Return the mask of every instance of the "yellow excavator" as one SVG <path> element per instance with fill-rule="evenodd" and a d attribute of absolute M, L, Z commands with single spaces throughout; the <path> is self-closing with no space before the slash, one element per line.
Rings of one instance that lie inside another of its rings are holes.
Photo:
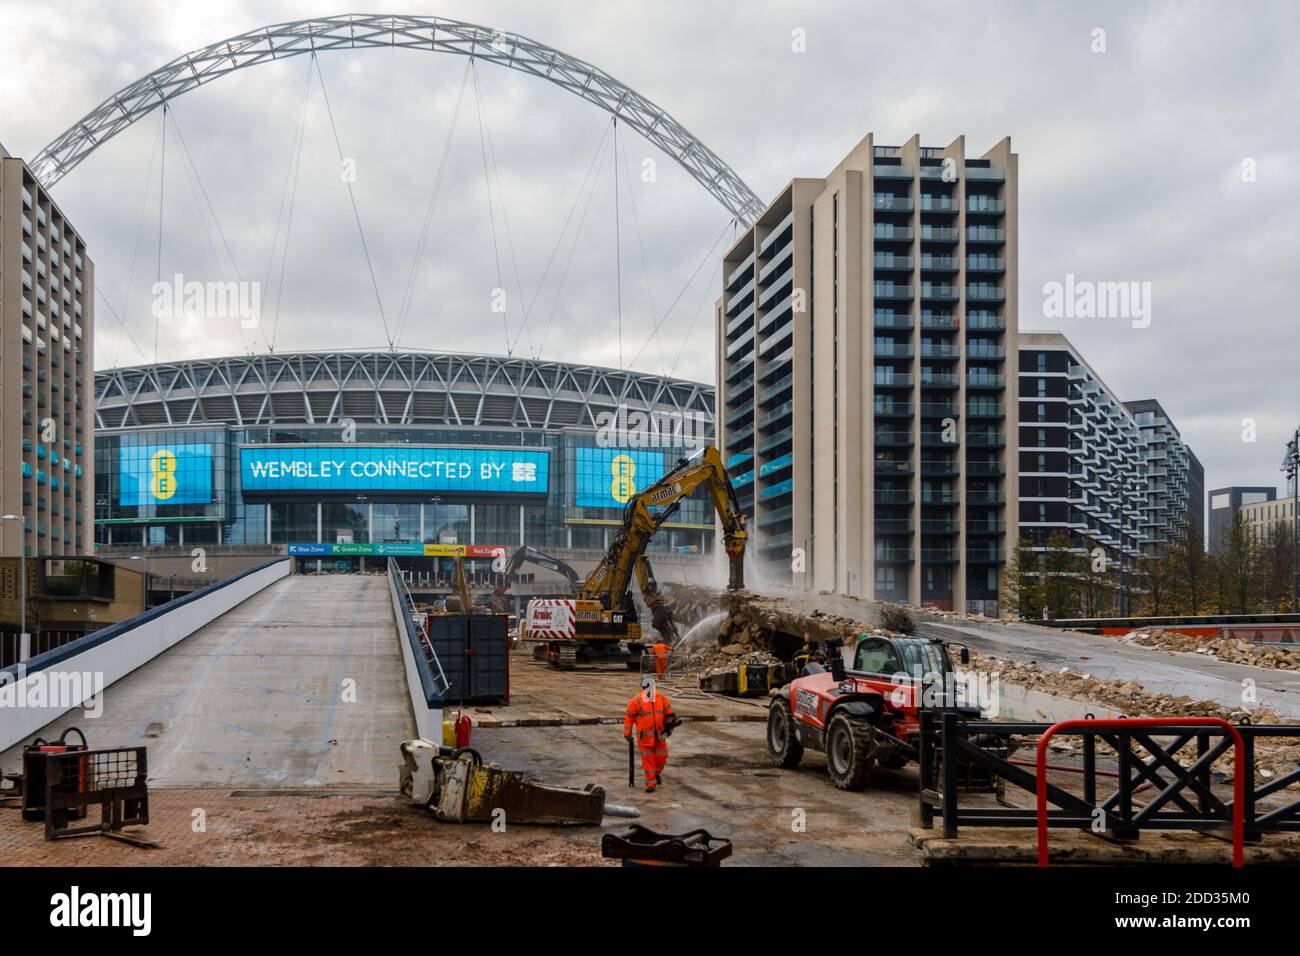
<path fill-rule="evenodd" d="M 670 472 L 631 498 L 625 506 L 623 522 L 602 559 L 569 599 L 540 599 L 531 601 L 519 638 L 539 642 L 535 656 L 562 670 L 571 669 L 579 663 L 624 662 L 629 669 L 638 669 L 643 636 L 630 586 L 634 574 L 656 629 L 670 644 L 677 635 L 670 605 L 660 592 L 645 552 L 650 540 L 679 509 L 682 501 L 705 485 L 724 530 L 724 548 L 729 562 L 729 590 L 743 589 L 743 559 L 747 539 L 746 520 L 740 509 L 719 450 L 708 445 L 692 457 L 681 459 Z"/>

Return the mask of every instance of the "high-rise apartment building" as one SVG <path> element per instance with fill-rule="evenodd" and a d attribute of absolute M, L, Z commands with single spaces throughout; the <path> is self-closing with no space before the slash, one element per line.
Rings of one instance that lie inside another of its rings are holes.
<path fill-rule="evenodd" d="M 1212 553 L 1219 553 L 1228 542 L 1234 523 L 1238 517 L 1238 512 L 1244 505 L 1271 502 L 1276 499 L 1276 488 L 1271 486 L 1232 486 L 1213 490 L 1208 493 L 1209 549 Z"/>
<path fill-rule="evenodd" d="M 0 513 L 24 517 L 28 555 L 61 555 L 85 553 L 93 549 L 93 267 L 83 241 L 23 161 L 12 157 L 0 145 Z M 17 555 L 20 550 L 19 522 L 0 520 L 0 554 Z"/>
<path fill-rule="evenodd" d="M 723 257 L 723 294 L 716 307 L 718 356 L 717 431 L 750 523 L 760 577 L 801 587 L 965 610 L 994 611 L 1007 542 L 1016 540 L 1015 486 L 1017 417 L 1013 376 L 1008 397 L 1008 355 L 1014 368 L 1017 339 L 1017 158 L 1006 139 L 979 157 L 967 156 L 964 137 L 944 147 L 922 147 L 917 136 L 898 147 L 877 145 L 870 134 L 824 178 L 792 180 Z"/>
<path fill-rule="evenodd" d="M 1034 550 L 1045 550 L 1053 536 L 1064 536 L 1072 549 L 1092 555 L 1100 549 L 1109 566 L 1122 566 L 1144 553 L 1147 538 L 1143 526 L 1143 508 L 1147 500 L 1147 465 L 1143 431 L 1127 408 L 1063 334 L 1053 332 L 1020 331 L 1019 340 L 1019 534 Z"/>
<path fill-rule="evenodd" d="M 1148 468 L 1147 500 L 1143 506 L 1143 526 L 1148 538 L 1147 549 L 1152 555 L 1185 531 L 1203 541 L 1205 526 L 1205 501 L 1204 468 L 1158 401 L 1147 399 L 1126 403 L 1143 432 Z"/>

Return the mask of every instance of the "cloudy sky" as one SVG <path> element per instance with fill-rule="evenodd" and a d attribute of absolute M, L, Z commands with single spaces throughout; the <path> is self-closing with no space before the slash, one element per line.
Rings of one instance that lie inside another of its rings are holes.
<path fill-rule="evenodd" d="M 925 144 L 944 145 L 961 133 L 976 154 L 1009 134 L 1021 167 L 1021 327 L 1063 330 L 1122 398 L 1158 397 L 1207 467 L 1207 486 L 1276 483 L 1284 440 L 1300 419 L 1295 303 L 1284 285 L 1297 274 L 1300 129 L 1294 98 L 1300 87 L 1300 7 L 1291 2 L 1171 3 L 662 2 L 352 2 L 346 9 L 293 0 L 189 4 L 152 0 L 42 4 L 0 0 L 0 143 L 27 159 L 110 94 L 180 54 L 271 23 L 354 11 L 438 15 L 522 34 L 599 66 L 667 110 L 767 199 L 793 176 L 822 176 L 869 130 L 886 144 L 920 133 Z M 456 56 L 384 49 L 321 54 L 318 76 L 305 56 L 243 70 L 175 100 L 165 131 L 158 111 L 125 130 L 56 185 L 55 197 L 87 240 L 97 269 L 97 367 L 218 354 L 383 345 L 533 355 L 713 380 L 710 304 L 719 284 L 715 242 L 731 235 L 730 215 L 684 171 L 628 129 L 613 137 L 608 115 L 547 82 Z M 242 278 L 260 288 L 260 327 L 241 330 L 238 319 L 154 319 L 151 289 L 159 274 L 201 281 Z M 1043 285 L 1070 275 L 1086 280 L 1151 282 L 1151 325 L 1142 329 L 1123 319 L 1046 319 Z M 351 198 L 341 176 L 340 151 L 356 174 Z M 495 289 L 505 289 L 506 315 L 492 311 Z M 355 218 L 359 218 L 376 280 L 371 281 Z"/>

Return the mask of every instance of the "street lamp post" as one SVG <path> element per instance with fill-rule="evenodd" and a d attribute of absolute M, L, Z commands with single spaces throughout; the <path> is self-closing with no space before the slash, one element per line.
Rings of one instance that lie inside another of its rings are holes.
<path fill-rule="evenodd" d="M 132 555 L 129 560 L 138 560 L 142 562 L 142 613 L 148 610 L 148 591 L 149 587 L 147 565 L 147 555 Z"/>
<path fill-rule="evenodd" d="M 20 645 L 26 636 L 26 574 L 25 521 L 23 516 L 14 514 L 0 515 L 0 521 L 7 520 L 19 521 L 20 550 L 19 583 L 20 623 L 19 639 Z"/>
<path fill-rule="evenodd" d="M 1291 498 L 1292 522 L 1292 612 L 1300 611 L 1300 426 L 1297 427 L 1288 445 L 1282 468 L 1288 481 L 1288 489 Z"/>

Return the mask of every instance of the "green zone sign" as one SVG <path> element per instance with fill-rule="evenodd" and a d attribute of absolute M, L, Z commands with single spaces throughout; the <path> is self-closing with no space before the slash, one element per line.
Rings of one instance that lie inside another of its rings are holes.
<path fill-rule="evenodd" d="M 343 543 L 341 544 L 289 544 L 287 550 L 288 555 L 297 556 L 423 556 L 426 548 L 421 544 L 381 544 Z"/>

